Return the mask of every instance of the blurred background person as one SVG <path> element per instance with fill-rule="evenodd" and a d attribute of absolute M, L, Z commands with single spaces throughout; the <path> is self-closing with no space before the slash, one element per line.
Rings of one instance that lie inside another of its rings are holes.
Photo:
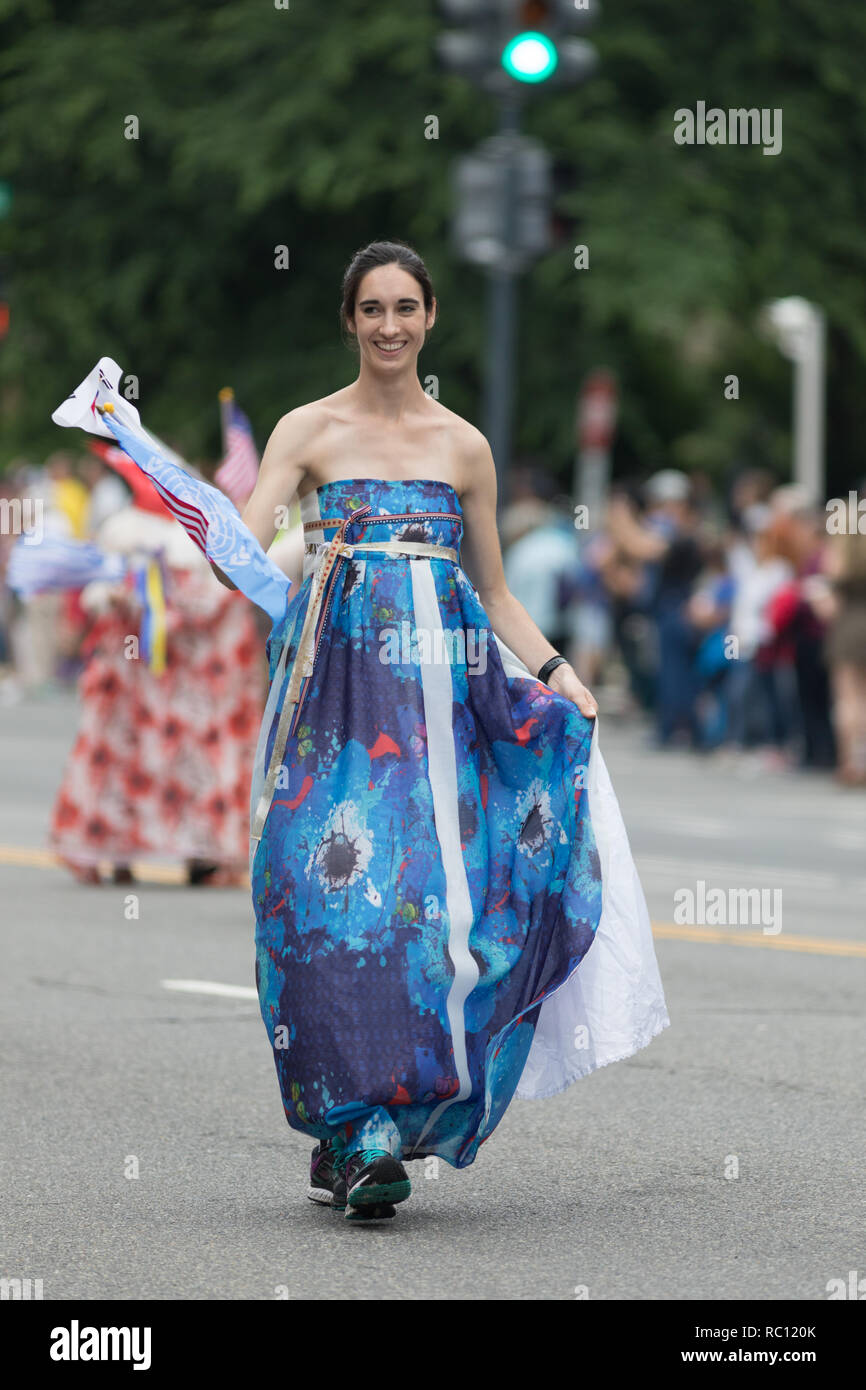
<path fill-rule="evenodd" d="M 56 519 L 62 519 L 69 535 L 77 539 L 84 539 L 87 534 L 87 517 L 90 499 L 88 489 L 77 473 L 74 457 L 63 449 L 52 453 L 47 459 L 44 466 L 46 484 L 44 496 Z"/>
<path fill-rule="evenodd" d="M 850 786 L 866 786 L 866 534 L 852 528 L 848 533 L 828 537 L 825 572 L 828 583 L 826 593 L 816 595 L 812 602 L 819 616 L 826 624 L 825 655 L 830 669 L 833 699 L 833 717 L 838 756 L 837 779 Z M 860 488 L 860 499 L 866 497 L 866 483 Z"/>
<path fill-rule="evenodd" d="M 742 532 L 742 518 L 747 509 L 756 504 L 768 504 L 772 493 L 778 485 L 778 481 L 770 471 L 765 469 L 747 469 L 737 475 L 730 489 L 729 510 L 733 527 L 735 532 Z"/>
<path fill-rule="evenodd" d="M 731 608 L 735 586 L 724 544 L 720 539 L 704 546 L 704 568 L 686 605 L 686 618 L 698 638 L 694 658 L 696 684 L 696 713 L 699 729 L 701 747 L 706 750 L 717 748 L 725 742 L 728 732 L 728 699 L 727 684 L 730 668 L 729 645 Z"/>
<path fill-rule="evenodd" d="M 116 882 L 130 880 L 132 859 L 185 860 L 189 884 L 244 882 L 248 855 L 249 779 L 264 699 L 264 665 L 251 605 L 238 592 L 226 592 L 200 552 L 153 492 L 153 500 L 112 513 L 99 528 L 100 549 L 127 557 L 132 571 L 123 582 L 94 581 L 82 590 L 81 603 L 90 623 L 84 645 L 87 662 L 80 684 L 81 718 L 77 737 L 68 759 L 52 816 L 49 846 L 82 882 L 100 882 L 100 866 L 107 861 Z"/>
<path fill-rule="evenodd" d="M 550 480 L 540 473 L 529 474 L 525 470 L 517 479 L 510 504 L 504 509 L 500 522 L 500 535 L 503 551 L 503 565 L 508 586 L 550 642 L 565 656 L 572 640 L 572 628 L 562 586 L 563 577 L 573 572 L 579 560 L 580 550 L 570 513 L 554 501 Z"/>
<path fill-rule="evenodd" d="M 730 614 L 730 634 L 735 640 L 735 656 L 730 662 L 725 687 L 729 738 L 734 747 L 743 750 L 765 750 L 768 762 L 780 765 L 784 760 L 784 748 L 791 734 L 784 691 L 784 668 L 792 661 L 793 650 L 785 645 L 771 617 L 771 604 L 794 576 L 792 563 L 778 553 L 771 509 L 766 502 L 750 502 L 740 514 L 741 537 L 732 547 L 728 557 L 732 583 Z"/>
<path fill-rule="evenodd" d="M 22 693 L 40 698 L 60 694 L 68 669 L 63 669 L 70 652 L 63 635 L 64 594 L 56 589 L 34 594 L 13 605 L 11 621 L 11 642 L 14 664 Z M 47 537 L 83 539 L 86 534 L 86 516 L 89 496 L 86 487 L 74 476 L 72 456 L 63 450 L 52 453 L 40 469 L 24 464 L 16 473 L 14 490 L 19 499 L 41 509 L 41 534 Z"/>
<path fill-rule="evenodd" d="M 688 476 L 678 470 L 666 469 L 654 474 L 645 485 L 646 514 L 642 519 L 623 494 L 613 496 L 609 505 L 607 523 L 611 537 L 627 558 L 643 565 L 643 579 L 635 602 L 652 618 L 657 638 L 657 661 L 655 706 L 656 736 L 659 746 L 665 746 L 680 732 L 695 749 L 702 744 L 696 712 L 697 682 L 694 666 L 696 636 L 685 611 L 703 562 L 697 535 L 697 517 L 691 502 Z"/>
<path fill-rule="evenodd" d="M 647 607 L 647 564 L 620 545 L 615 537 L 615 529 L 607 512 L 603 527 L 587 548 L 587 568 L 596 573 L 609 607 L 611 638 L 608 656 L 615 650 L 624 664 L 631 701 L 631 711 L 652 715 L 656 707 L 658 662 L 658 642 L 655 627 Z M 643 518 L 646 510 L 641 485 L 633 481 L 616 483 L 611 498 L 618 505 L 621 500 L 635 517 Z"/>
<path fill-rule="evenodd" d="M 792 651 L 800 729 L 800 766 L 809 769 L 831 769 L 836 765 L 835 735 L 833 731 L 829 674 L 824 648 L 827 624 L 820 614 L 820 600 L 826 589 L 824 570 L 827 549 L 826 512 L 817 508 L 813 500 L 800 485 L 788 484 L 775 490 L 769 499 L 773 514 L 772 535 L 777 554 L 791 566 L 794 574 L 774 597 L 768 611 L 777 637 L 789 643 Z"/>
<path fill-rule="evenodd" d="M 565 572 L 560 581 L 561 604 L 568 619 L 572 645 L 570 660 L 575 669 L 583 671 L 587 681 L 593 688 L 601 682 L 613 640 L 613 599 L 616 583 L 612 570 L 614 559 L 614 547 L 603 531 L 580 534 L 579 557 L 576 567 Z"/>
<path fill-rule="evenodd" d="M 108 517 L 128 506 L 132 495 L 130 489 L 115 471 L 93 453 L 83 458 L 80 467 L 81 475 L 88 489 L 88 504 L 86 514 L 86 533 L 88 537 L 95 537 Z"/>

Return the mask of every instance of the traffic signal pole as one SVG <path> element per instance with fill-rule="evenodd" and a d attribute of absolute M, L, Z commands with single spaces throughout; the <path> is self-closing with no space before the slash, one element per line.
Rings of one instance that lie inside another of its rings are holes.
<path fill-rule="evenodd" d="M 503 206 L 500 211 L 502 238 L 502 252 L 496 263 L 487 270 L 487 342 L 484 413 L 485 431 L 494 459 L 497 483 L 497 516 L 503 508 L 511 461 L 515 379 L 515 355 L 517 312 L 517 259 L 515 253 L 516 242 L 517 174 L 514 158 L 509 157 L 503 182 Z M 519 102 L 511 93 L 500 96 L 498 134 L 508 137 L 519 134 Z"/>
<path fill-rule="evenodd" d="M 542 144 L 520 134 L 521 97 L 541 84 L 556 87 L 580 85 L 594 69 L 598 55 L 592 45 L 566 36 L 575 29 L 585 29 L 594 19 L 598 0 L 439 0 L 446 19 L 461 27 L 446 31 L 437 38 L 437 50 L 445 67 L 464 76 L 498 101 L 498 132 L 455 163 L 454 243 L 458 255 L 484 269 L 487 280 L 486 345 L 484 373 L 483 418 L 497 473 L 497 514 L 504 504 L 511 457 L 516 369 L 517 277 L 536 257 L 550 250 L 550 157 Z"/>

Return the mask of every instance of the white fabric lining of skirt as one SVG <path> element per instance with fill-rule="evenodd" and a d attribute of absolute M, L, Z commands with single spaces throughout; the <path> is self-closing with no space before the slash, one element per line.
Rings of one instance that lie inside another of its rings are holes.
<path fill-rule="evenodd" d="M 457 761 L 453 727 L 453 683 L 449 662 L 422 661 L 420 671 L 434 826 L 444 872 L 448 929 L 447 949 L 455 973 L 445 1004 L 460 1088 L 431 1111 L 415 1143 L 417 1149 L 446 1108 L 469 1097 L 472 1090 L 465 1027 L 465 1004 L 479 978 L 479 967 L 469 948 L 474 913 L 460 837 Z M 414 628 L 432 636 L 442 629 L 441 612 L 430 560 L 419 560 L 411 564 Z"/>
<path fill-rule="evenodd" d="M 593 942 L 577 968 L 542 1004 L 533 1040 L 515 1095 L 520 1099 L 544 1099 L 562 1091 L 578 1079 L 610 1063 L 626 1059 L 644 1047 L 670 1023 L 655 953 L 648 910 L 615 794 L 598 745 L 598 722 L 595 718 L 586 781 L 589 812 L 601 868 L 602 884 L 602 911 Z M 532 677 L 532 673 L 494 633 L 506 677 Z"/>

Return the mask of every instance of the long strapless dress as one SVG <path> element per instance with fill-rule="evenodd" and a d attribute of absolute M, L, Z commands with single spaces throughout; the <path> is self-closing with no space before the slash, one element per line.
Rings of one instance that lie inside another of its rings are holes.
<path fill-rule="evenodd" d="M 256 918 L 256 981 L 288 1123 L 298 1131 L 354 1146 L 385 1148 L 403 1159 L 437 1155 L 456 1167 L 468 1166 L 513 1099 L 551 1096 L 579 1077 L 639 1050 L 669 1024 L 646 905 L 598 744 L 597 723 L 532 675 L 493 633 L 478 595 L 457 559 L 359 550 L 341 557 L 318 620 L 313 672 L 305 679 L 260 840 L 251 844 L 251 879 Z M 343 534 L 346 544 L 406 541 L 459 548 L 463 529 L 458 494 L 443 481 L 365 479 L 332 481 L 301 499 L 302 521 L 329 523 L 306 533 L 304 579 L 268 640 L 271 687 L 253 775 L 252 807 L 260 797 L 313 586 L 317 557 L 345 518 L 362 511 Z"/>

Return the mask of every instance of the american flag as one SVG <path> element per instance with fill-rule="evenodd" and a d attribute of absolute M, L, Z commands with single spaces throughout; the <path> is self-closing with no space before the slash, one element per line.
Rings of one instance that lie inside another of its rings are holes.
<path fill-rule="evenodd" d="M 114 440 L 150 479 L 166 506 L 210 561 L 277 624 L 284 617 L 291 582 L 272 560 L 240 518 L 234 503 L 222 491 L 193 474 L 176 461 L 176 456 L 141 424 L 137 409 L 119 393 L 118 386 L 123 374 L 117 362 L 104 356 L 76 390 L 52 414 L 52 419 L 60 426 L 81 428 Z"/>
<path fill-rule="evenodd" d="M 244 506 L 256 485 L 259 468 L 259 459 L 249 421 L 232 400 L 226 403 L 225 418 L 225 457 L 214 478 L 218 486 L 226 493 L 239 509 Z"/>
<path fill-rule="evenodd" d="M 122 448 L 150 478 L 165 504 L 205 555 L 250 599 L 266 611 L 274 623 L 279 622 L 284 614 L 291 582 L 267 555 L 241 519 L 233 503 L 221 490 L 188 474 L 155 448 L 130 408 L 114 393 L 115 412 L 104 417 L 110 431 Z M 125 424 L 121 417 L 124 412 L 129 419 Z"/>
<path fill-rule="evenodd" d="M 145 471 L 171 514 L 183 525 L 190 537 L 207 558 L 209 518 L 200 505 L 193 491 L 193 478 L 187 478 L 169 461 L 150 448 L 147 440 L 139 438 L 119 420 L 112 416 L 109 425 L 124 451 Z M 220 502 L 224 509 L 227 504 L 219 491 L 202 483 L 202 488 Z"/>

